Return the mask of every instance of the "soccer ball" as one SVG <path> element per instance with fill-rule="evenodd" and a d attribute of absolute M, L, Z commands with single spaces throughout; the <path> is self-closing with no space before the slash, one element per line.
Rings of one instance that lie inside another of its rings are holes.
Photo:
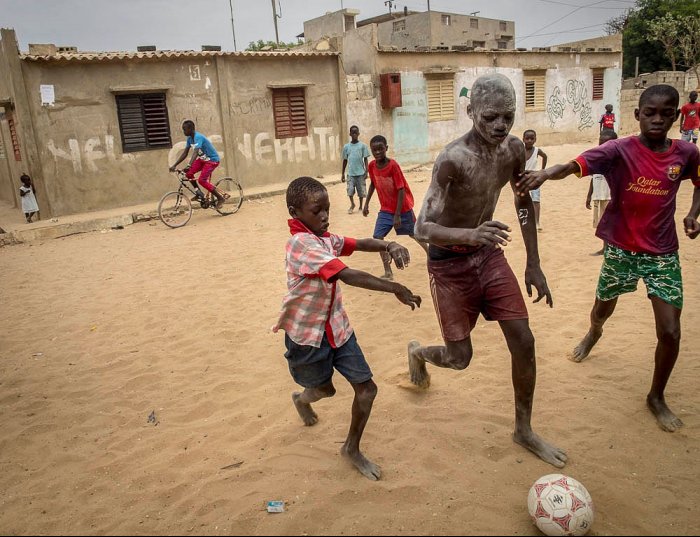
<path fill-rule="evenodd" d="M 594 520 L 594 508 L 592 498 L 584 486 L 578 481 L 570 477 L 559 474 L 550 474 L 542 477 L 536 481 L 530 489 L 528 496 L 528 507 L 529 513 L 535 525 L 546 535 L 550 536 L 571 535 L 582 536 L 588 532 Z"/>

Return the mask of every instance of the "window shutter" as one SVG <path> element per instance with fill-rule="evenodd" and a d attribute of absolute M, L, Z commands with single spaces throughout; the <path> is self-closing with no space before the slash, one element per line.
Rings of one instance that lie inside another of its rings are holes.
<path fill-rule="evenodd" d="M 277 139 L 307 136 L 308 134 L 305 100 L 305 91 L 303 87 L 296 88 L 287 88 L 273 89 L 273 108 L 275 127 L 275 134 Z"/>
<path fill-rule="evenodd" d="M 593 70 L 592 76 L 593 82 L 592 100 L 602 100 L 604 96 L 604 70 Z"/>
<path fill-rule="evenodd" d="M 452 75 L 446 75 L 448 76 L 436 77 L 431 76 L 427 78 L 428 118 L 429 122 L 436 121 L 453 120 L 455 115 L 454 79 Z"/>
<path fill-rule="evenodd" d="M 172 147 L 169 123 L 165 94 L 137 94 L 133 95 L 117 95 L 117 106 L 122 140 L 123 152 L 130 152 Z"/>
<path fill-rule="evenodd" d="M 525 72 L 525 109 L 528 111 L 536 111 L 545 109 L 545 72 L 536 71 L 538 72 Z"/>

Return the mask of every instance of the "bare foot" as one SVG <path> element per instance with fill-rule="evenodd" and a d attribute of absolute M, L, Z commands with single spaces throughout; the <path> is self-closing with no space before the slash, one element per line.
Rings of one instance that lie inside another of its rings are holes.
<path fill-rule="evenodd" d="M 598 251 L 590 254 L 592 256 L 599 256 L 604 255 L 604 249 L 602 249 Z"/>
<path fill-rule="evenodd" d="M 294 392 L 292 395 L 293 402 L 299 414 L 303 421 L 306 426 L 311 426 L 315 425 L 318 421 L 318 416 L 313 410 L 310 404 L 298 401 L 302 394 L 298 392 Z"/>
<path fill-rule="evenodd" d="M 424 360 L 414 355 L 414 350 L 421 346 L 419 342 L 414 340 L 408 343 L 408 359 L 410 380 L 415 385 L 426 390 L 430 385 L 430 375 L 427 371 L 426 365 Z"/>
<path fill-rule="evenodd" d="M 594 330 L 592 327 L 581 342 L 574 349 L 571 356 L 571 360 L 578 363 L 587 358 L 594 345 L 598 342 L 602 335 L 602 330 Z"/>
<path fill-rule="evenodd" d="M 513 440 L 520 445 L 531 451 L 544 461 L 559 468 L 564 467 L 568 459 L 567 455 L 563 450 L 551 445 L 543 440 L 536 434 L 530 430 L 529 433 L 513 433 Z"/>
<path fill-rule="evenodd" d="M 379 467 L 370 461 L 358 450 L 351 451 L 344 445 L 341 449 L 341 455 L 350 461 L 364 476 L 373 481 L 379 480 L 381 476 L 381 471 Z"/>
<path fill-rule="evenodd" d="M 385 274 L 381 276 L 381 279 L 390 280 L 388 281 L 393 281 L 393 273 L 391 272 L 385 272 Z"/>
<path fill-rule="evenodd" d="M 676 416 L 669 408 L 663 399 L 659 399 L 648 395 L 647 398 L 647 405 L 656 418 L 659 425 L 662 429 L 668 432 L 674 432 L 681 428 L 684 425 L 681 419 Z"/>

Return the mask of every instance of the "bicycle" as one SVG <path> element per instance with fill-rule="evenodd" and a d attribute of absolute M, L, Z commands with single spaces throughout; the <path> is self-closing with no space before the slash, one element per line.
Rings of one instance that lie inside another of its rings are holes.
<path fill-rule="evenodd" d="M 178 190 L 166 193 L 161 199 L 158 205 L 158 215 L 162 222 L 170 228 L 178 228 L 187 224 L 191 218 L 193 211 L 192 201 L 197 201 L 203 209 L 211 208 L 224 216 L 232 214 L 239 210 L 243 201 L 243 191 L 239 182 L 231 177 L 224 177 L 215 184 L 216 188 L 228 195 L 221 207 L 217 207 L 217 200 L 213 199 L 210 191 L 203 197 L 190 185 L 190 181 L 183 170 L 175 170 L 180 183 Z M 187 192 L 194 196 L 191 200 Z"/>

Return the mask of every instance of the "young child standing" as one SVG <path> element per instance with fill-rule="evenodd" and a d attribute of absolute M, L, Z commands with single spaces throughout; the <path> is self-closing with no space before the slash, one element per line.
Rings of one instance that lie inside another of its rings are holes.
<path fill-rule="evenodd" d="M 614 131 L 615 127 L 615 115 L 613 112 L 613 104 L 605 104 L 605 113 L 601 115 L 599 122 L 600 128 L 600 133 L 607 131 Z"/>
<path fill-rule="evenodd" d="M 700 103 L 696 102 L 698 95 L 697 91 L 692 91 L 689 95 L 689 102 L 684 105 L 681 109 L 681 118 L 680 123 L 681 139 L 690 142 L 697 144 L 699 132 L 700 132 Z"/>
<path fill-rule="evenodd" d="M 27 223 L 31 223 L 34 215 L 36 214 L 39 219 L 39 209 L 35 194 L 35 189 L 31 179 L 27 174 L 23 174 L 20 178 L 22 184 L 19 189 L 21 198 L 23 212 Z"/>
<path fill-rule="evenodd" d="M 363 211 L 365 218 L 369 213 L 369 203 L 376 189 L 380 204 L 380 208 L 375 225 L 373 238 L 383 240 L 394 227 L 397 235 L 407 235 L 415 240 L 414 233 L 415 215 L 413 210 L 414 200 L 412 193 L 399 165 L 396 161 L 387 157 L 388 144 L 386 138 L 380 134 L 371 139 L 370 146 L 374 159 L 368 167 L 371 183 Z M 392 280 L 391 257 L 384 251 L 380 252 L 385 272 L 382 278 Z M 428 249 L 425 243 L 416 240 L 427 253 Z"/>
<path fill-rule="evenodd" d="M 355 392 L 350 430 L 341 452 L 364 476 L 372 480 L 379 480 L 381 473 L 379 467 L 367 459 L 360 451 L 359 444 L 371 411 L 378 387 L 372 380 L 372 373 L 353 332 L 343 305 L 339 281 L 357 287 L 396 294 L 396 298 L 413 309 L 421 304 L 421 298 L 402 285 L 377 278 L 367 273 L 349 268 L 339 258 L 357 251 L 374 252 L 386 252 L 401 270 L 408 265 L 410 258 L 408 250 L 395 242 L 388 243 L 374 239 L 354 239 L 328 233 L 330 205 L 327 189 L 318 181 L 309 177 L 300 177 L 291 182 L 285 195 L 291 218 L 288 222 L 292 236 L 286 245 L 286 262 L 288 293 L 285 297 L 279 319 L 273 330 L 285 330 L 286 357 L 293 380 L 306 389 L 292 394 L 293 403 L 306 426 L 313 426 L 319 419 L 310 404 L 335 394 L 332 378 L 334 367 L 349 381 Z"/>
<path fill-rule="evenodd" d="M 545 168 L 547 163 L 547 155 L 540 149 L 534 146 L 537 138 L 535 130 L 529 129 L 523 133 L 523 142 L 525 146 L 526 156 L 525 170 L 538 170 L 538 157 L 542 158 L 541 170 Z M 543 229 L 540 224 L 541 198 L 541 193 L 540 189 L 530 190 L 530 195 L 533 202 L 536 225 L 539 232 Z"/>
<path fill-rule="evenodd" d="M 681 329 L 680 318 L 683 305 L 683 290 L 678 250 L 679 246 L 674 219 L 677 192 L 683 179 L 691 179 L 695 187 L 690 211 L 684 220 L 685 233 L 692 240 L 700 234 L 700 154 L 694 145 L 685 141 L 668 139 L 668 132 L 679 116 L 679 95 L 676 89 L 667 85 L 653 85 L 642 93 L 635 114 L 640 126 L 640 135 L 613 140 L 585 152 L 573 161 L 538 172 L 525 172 L 517 185 L 520 195 L 548 180 L 562 179 L 571 174 L 585 176 L 594 173 L 604 174 L 611 188 L 612 199 L 597 228 L 597 236 L 607 242 L 594 305 L 590 315 L 591 324 L 588 332 L 572 353 L 574 362 L 584 361 L 603 334 L 603 326 L 613 313 L 620 295 L 636 290 L 639 279 L 644 279 L 655 317 L 657 341 L 653 379 L 645 402 L 662 429 L 673 433 L 684 424 L 666 405 L 664 391 L 679 354 Z"/>
<path fill-rule="evenodd" d="M 351 205 L 347 212 L 352 215 L 355 209 L 354 196 L 356 190 L 359 200 L 359 211 L 361 211 L 363 206 L 363 200 L 366 195 L 366 183 L 368 163 L 368 159 L 370 155 L 368 147 L 363 143 L 359 141 L 360 130 L 356 125 L 352 125 L 349 132 L 352 141 L 344 145 L 342 152 L 342 158 L 343 160 L 341 182 L 346 182 L 346 167 L 347 169 L 347 192 Z"/>
<path fill-rule="evenodd" d="M 591 180 L 586 200 L 586 208 L 593 211 L 593 228 L 596 229 L 606 209 L 611 198 L 610 188 L 604 175 L 600 174 L 592 174 Z M 613 131 L 601 132 L 599 139 L 599 146 L 607 141 L 613 139 L 617 139 L 617 134 Z M 590 255 L 603 255 L 606 245 L 604 240 L 603 248 Z"/>

